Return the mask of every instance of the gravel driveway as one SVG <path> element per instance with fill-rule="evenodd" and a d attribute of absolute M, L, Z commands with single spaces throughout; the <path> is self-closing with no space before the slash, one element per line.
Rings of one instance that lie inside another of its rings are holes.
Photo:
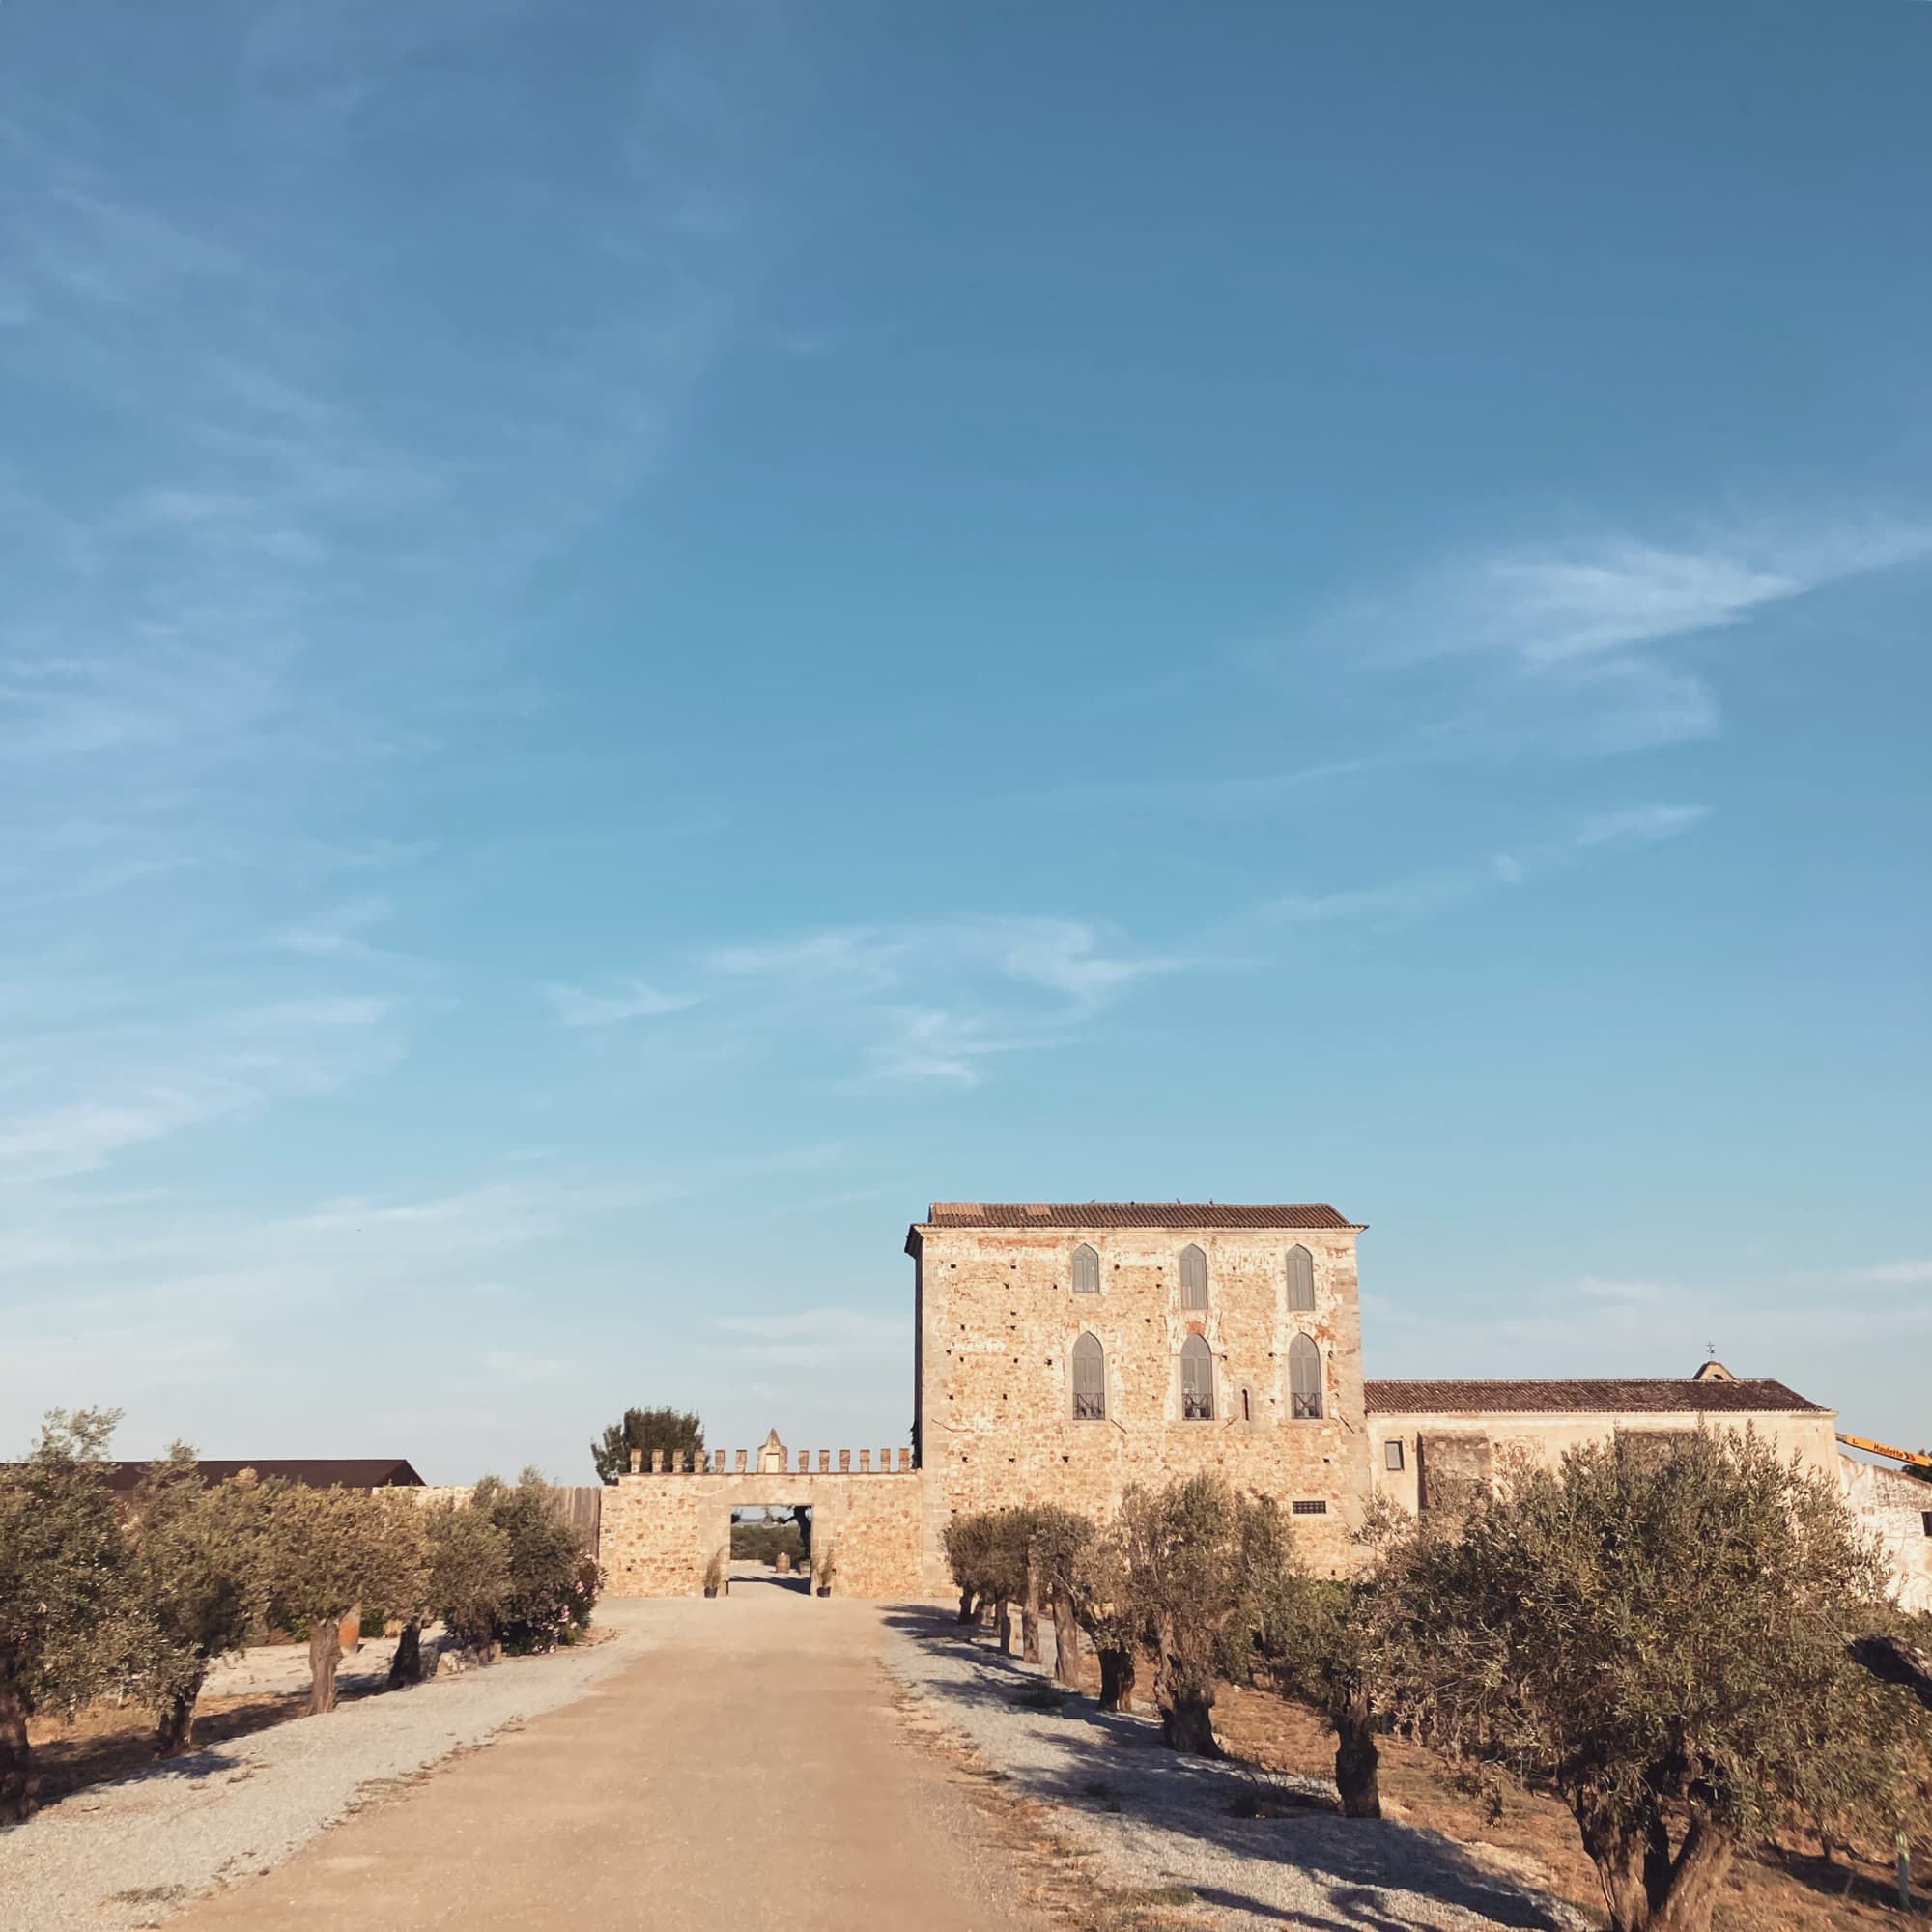
<path fill-rule="evenodd" d="M 269 1870 L 354 1807 L 370 1787 L 408 1776 L 528 1718 L 575 1700 L 592 1682 L 649 1647 L 644 1634 L 600 1613 L 619 1634 L 610 1641 L 426 1683 L 409 1691 L 356 1699 L 325 1718 L 296 1719 L 104 1784 L 84 1789 L 0 1835 L 0 1932 L 112 1932 L 156 1924 L 229 1877 Z M 305 1653 L 298 1664 L 284 1651 L 260 1655 L 224 1673 L 220 1689 L 293 1688 L 307 1680 Z M 368 1645 L 342 1680 L 387 1663 L 387 1647 Z"/>
<path fill-rule="evenodd" d="M 1230 1927 L 1279 1929 L 1285 1922 L 1316 1932 L 1394 1932 L 1394 1928 L 1429 1928 L 1431 1932 L 1480 1932 L 1495 1927 L 1583 1932 L 1589 1922 L 1573 1907 L 1486 1866 L 1453 1839 L 1393 1820 L 1353 1821 L 1321 1810 L 1275 1818 L 1236 1818 L 1230 1805 L 1260 1789 L 1290 1800 L 1296 1791 L 1333 1802 L 1333 1785 L 1270 1776 L 1263 1787 L 1236 1769 L 1167 1751 L 1152 1718 L 1100 1714 L 1089 1696 L 1074 1697 L 1058 1713 L 1016 1706 L 1016 1696 L 1046 1682 L 1044 1672 L 1000 1656 L 985 1634 L 969 1642 L 945 1616 L 895 1612 L 882 1655 L 888 1668 L 912 1693 L 917 1711 L 973 1747 L 1021 1793 L 1052 1804 L 1065 1835 L 1096 1851 L 1103 1877 L 1121 1887 L 1186 1886 Z M 1041 1632 L 1050 1660 L 1050 1631 Z"/>

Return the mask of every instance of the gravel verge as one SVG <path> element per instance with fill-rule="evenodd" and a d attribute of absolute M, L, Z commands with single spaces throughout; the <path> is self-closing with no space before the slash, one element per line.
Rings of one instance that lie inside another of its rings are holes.
<path fill-rule="evenodd" d="M 300 1719 L 79 1792 L 0 1835 L 0 1932 L 119 1932 L 155 1925 L 226 1881 L 270 1870 L 380 1789 L 581 1695 L 598 1679 L 652 1645 L 619 1614 L 599 1618 L 617 1632 L 609 1641 L 424 1683 L 410 1690 L 356 1699 L 322 1719 Z M 355 1662 L 373 1667 L 367 1645 Z"/>
<path fill-rule="evenodd" d="M 1236 1817 L 1236 1802 L 1260 1797 L 1276 1809 L 1302 1800 L 1333 1804 L 1333 1785 L 1186 1757 L 1165 1749 L 1152 1718 L 1099 1713 L 1092 1697 L 1074 1696 L 1059 1712 L 1027 1708 L 1014 1699 L 1048 1683 L 1044 1671 L 1000 1656 L 985 1635 L 969 1641 L 942 1613 L 929 1618 L 896 1617 L 885 1639 L 883 1662 L 923 1718 L 973 1748 L 1020 1794 L 1050 1805 L 1065 1836 L 1094 1853 L 1100 1878 L 1121 1888 L 1186 1888 L 1222 1925 L 1276 1931 L 1285 1923 L 1333 1932 L 1402 1927 L 1430 1932 L 1487 1932 L 1493 1927 L 1533 1928 L 1533 1932 L 1585 1932 L 1589 1922 L 1576 1908 L 1506 1874 L 1447 1836 L 1395 1820 L 1350 1820 L 1318 1808 L 1276 1817 Z"/>

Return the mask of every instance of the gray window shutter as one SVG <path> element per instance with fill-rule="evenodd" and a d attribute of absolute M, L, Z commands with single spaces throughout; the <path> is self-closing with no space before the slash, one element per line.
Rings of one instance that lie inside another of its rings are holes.
<path fill-rule="evenodd" d="M 1073 1255 L 1072 1277 L 1073 1291 L 1077 1293 L 1097 1293 L 1099 1289 L 1099 1269 L 1097 1253 L 1092 1246 L 1083 1243 L 1076 1248 Z"/>
<path fill-rule="evenodd" d="M 1205 1309 L 1208 1306 L 1207 1265 L 1205 1254 L 1199 1246 L 1190 1244 L 1182 1250 L 1179 1260 L 1182 1291 L 1181 1305 L 1189 1309 Z"/>
<path fill-rule="evenodd" d="M 1213 1415 L 1213 1366 L 1211 1352 L 1205 1339 L 1198 1335 L 1190 1335 L 1183 1344 L 1180 1354 L 1182 1415 L 1184 1420 L 1211 1420 Z"/>
<path fill-rule="evenodd" d="M 1291 1311 L 1312 1312 L 1316 1307 L 1312 1255 L 1304 1246 L 1297 1244 L 1289 1249 L 1287 1269 L 1288 1287 L 1288 1305 Z"/>
<path fill-rule="evenodd" d="M 1321 1419 L 1322 1415 L 1322 1378 L 1320 1352 L 1312 1339 L 1305 1335 L 1297 1335 L 1293 1340 L 1289 1353 L 1291 1406 L 1291 1419 Z"/>
<path fill-rule="evenodd" d="M 1092 1333 L 1083 1333 L 1075 1342 L 1072 1352 L 1073 1414 L 1075 1420 L 1099 1420 L 1105 1417 L 1105 1361 L 1103 1347 Z"/>

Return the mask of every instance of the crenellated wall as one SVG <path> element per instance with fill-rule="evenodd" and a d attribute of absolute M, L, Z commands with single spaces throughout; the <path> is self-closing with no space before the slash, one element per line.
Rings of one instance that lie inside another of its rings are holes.
<path fill-rule="evenodd" d="M 678 1459 L 684 1466 L 666 1469 L 663 1451 L 654 1456 L 652 1471 L 634 1470 L 604 1490 L 600 1554 L 611 1595 L 679 1595 L 698 1592 L 713 1553 L 728 1552 L 731 1513 L 742 1508 L 810 1507 L 813 1557 L 833 1557 L 835 1594 L 882 1599 L 917 1595 L 920 1586 L 921 1501 L 918 1476 L 905 1450 L 872 1450 L 789 1451 L 773 1437 L 759 1452 L 712 1450 Z"/>

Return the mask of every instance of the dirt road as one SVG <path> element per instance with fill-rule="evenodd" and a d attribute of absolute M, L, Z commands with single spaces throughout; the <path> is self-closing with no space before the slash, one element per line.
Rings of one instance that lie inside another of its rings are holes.
<path fill-rule="evenodd" d="M 284 1866 L 205 1901 L 168 1921 L 171 1932 L 238 1928 L 403 1932 L 492 1928 L 652 1928 L 652 1932 L 917 1928 L 923 1932 L 1041 1928 L 1016 1901 L 1014 1875 L 1001 1853 L 977 1841 L 972 1808 L 942 1768 L 904 1738 L 878 1662 L 879 1610 L 855 1602 L 811 1599 L 772 1583 L 739 1583 L 724 1601 L 667 1600 L 635 1606 L 660 1645 L 573 1704 L 536 1719 L 326 1833 Z"/>

